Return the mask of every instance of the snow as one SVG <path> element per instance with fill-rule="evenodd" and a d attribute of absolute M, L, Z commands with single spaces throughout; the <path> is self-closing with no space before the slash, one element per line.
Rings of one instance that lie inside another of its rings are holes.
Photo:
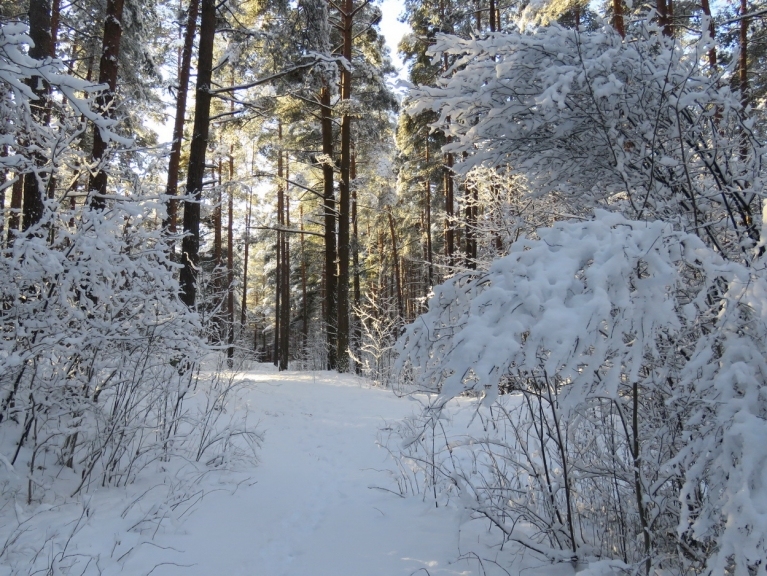
<path fill-rule="evenodd" d="M 360 378 L 328 372 L 276 372 L 272 366 L 261 364 L 236 376 L 243 384 L 236 408 L 260 419 L 258 429 L 263 438 L 258 465 L 232 472 L 203 474 L 193 481 L 192 499 L 172 509 L 161 502 L 171 490 L 159 477 L 145 477 L 129 488 L 96 490 L 71 504 L 26 506 L 22 503 L 0 510 L 0 549 L 9 536 L 8 514 L 25 521 L 27 543 L 0 561 L 0 575 L 27 573 L 33 553 L 45 564 L 58 556 L 56 574 L 136 574 L 202 576 L 220 575 L 313 576 L 479 575 L 482 569 L 474 558 L 459 560 L 460 554 L 484 557 L 486 574 L 505 574 L 489 560 L 501 561 L 497 548 L 486 547 L 487 523 L 467 520 L 458 501 L 436 507 L 434 501 L 420 495 L 401 496 L 397 488 L 397 468 L 382 440 L 401 419 L 421 411 L 419 402 L 370 385 Z M 511 554 L 507 548 L 502 554 L 506 570 L 529 565 L 529 556 Z M 524 574 L 572 574 L 570 566 L 548 567 L 541 572 L 527 569 Z M 160 523 L 148 520 L 131 530 L 137 519 L 153 516 L 165 517 Z M 464 413 L 474 414 L 473 402 L 465 400 Z"/>

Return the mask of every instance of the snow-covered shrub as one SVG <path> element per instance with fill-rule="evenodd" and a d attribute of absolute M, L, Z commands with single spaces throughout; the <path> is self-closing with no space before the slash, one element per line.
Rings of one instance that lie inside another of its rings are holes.
<path fill-rule="evenodd" d="M 433 393 L 435 399 L 420 425 L 411 425 L 405 456 L 426 467 L 423 476 L 441 479 L 459 491 L 468 508 L 491 521 L 509 539 L 535 550 L 553 561 L 614 560 L 613 566 L 649 573 L 651 569 L 668 570 L 662 573 L 763 574 L 767 547 L 767 491 L 764 474 L 767 403 L 764 343 L 767 336 L 767 280 L 759 269 L 724 260 L 695 235 L 679 232 L 669 223 L 632 221 L 608 212 L 598 212 L 594 221 L 565 221 L 538 231 L 535 239 L 521 238 L 485 272 L 459 275 L 436 289 L 427 312 L 409 326 L 397 345 L 400 356 L 394 372 L 412 374 L 417 388 Z M 487 407 L 485 435 L 459 444 L 448 444 L 440 457 L 427 437 L 435 433 L 440 410 L 453 398 L 465 394 L 478 395 Z"/>
<path fill-rule="evenodd" d="M 625 41 L 611 28 L 585 33 L 553 25 L 530 32 L 493 33 L 477 39 L 438 34 L 431 49 L 436 62 L 448 58 L 452 63 L 437 87 L 420 87 L 410 93 L 409 113 L 433 110 L 440 114 L 435 126 L 453 139 L 443 148 L 458 160 L 456 170 L 464 174 L 476 166 L 509 168 L 523 177 L 535 195 L 552 195 L 560 201 L 560 212 L 587 217 L 596 208 L 619 212 L 633 219 L 657 219 L 676 223 L 682 229 L 697 233 L 711 246 L 733 260 L 743 258 L 743 251 L 759 243 L 760 196 L 764 185 L 762 170 L 764 149 L 752 131 L 753 121 L 744 114 L 738 95 L 730 92 L 728 80 L 730 69 L 709 70 L 705 57 L 711 41 L 705 36 L 688 46 L 663 34 L 650 20 L 639 19 L 630 26 Z"/>
<path fill-rule="evenodd" d="M 113 178 L 104 209 L 93 209 L 68 197 L 76 184 L 63 188 L 63 196 L 46 195 L 40 220 L 25 223 L 23 231 L 9 231 L 8 241 L 0 246 L 0 502 L 15 496 L 28 502 L 66 498 L 96 485 L 124 485 L 133 481 L 147 465 L 181 454 L 188 460 L 218 465 L 226 459 L 222 446 L 231 446 L 233 437 L 247 448 L 255 439 L 251 432 L 220 419 L 233 388 L 214 373 L 200 373 L 199 360 L 210 350 L 201 337 L 202 329 L 198 315 L 181 303 L 168 245 L 159 225 L 164 214 L 164 198 L 128 172 L 125 179 Z M 0 168 L 38 178 L 44 191 L 49 183 L 72 173 L 84 154 L 75 145 L 92 119 L 107 138 L 120 140 L 108 131 L 115 121 L 102 118 L 90 108 L 98 88 L 62 74 L 63 65 L 56 60 L 36 61 L 28 57 L 23 45 L 30 42 L 23 25 L 0 25 L 0 142 L 8 152 L 0 158 Z M 49 123 L 30 113 L 30 103 L 36 97 L 27 84 L 34 77 L 43 77 L 51 88 Z M 190 396 L 205 396 L 190 402 Z"/>
<path fill-rule="evenodd" d="M 96 123 L 106 140 L 124 141 L 111 130 L 115 124 L 115 120 L 102 117 L 95 110 L 94 101 L 102 87 L 63 73 L 64 66 L 56 60 L 37 61 L 29 57 L 25 48 L 31 41 L 27 33 L 27 25 L 19 23 L 1 23 L 0 28 L 0 147 L 6 151 L 0 157 L 0 169 L 12 171 L 17 174 L 34 172 L 42 181 L 47 182 L 53 172 L 69 163 L 78 154 L 73 144 L 81 137 L 87 126 L 86 121 Z M 34 77 L 44 80 L 55 92 L 46 104 L 51 110 L 52 123 L 44 123 L 32 113 L 31 104 L 37 98 L 28 83 Z M 9 187 L 13 182 L 0 181 L 0 187 Z M 43 166 L 38 165 L 41 157 L 47 161 Z"/>
<path fill-rule="evenodd" d="M 386 382 L 392 362 L 394 345 L 397 337 L 400 321 L 396 313 L 396 305 L 394 298 L 385 296 L 378 290 L 372 290 L 365 298 L 364 302 L 354 308 L 354 312 L 360 327 L 360 333 L 358 345 L 359 353 L 353 360 L 359 364 L 362 375 L 369 379 L 378 387 Z"/>

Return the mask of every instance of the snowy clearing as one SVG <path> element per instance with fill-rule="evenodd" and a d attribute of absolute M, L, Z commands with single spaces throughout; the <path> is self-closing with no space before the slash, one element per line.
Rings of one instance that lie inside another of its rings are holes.
<path fill-rule="evenodd" d="M 53 573 L 185 575 L 344 576 L 459 575 L 519 573 L 524 564 L 541 565 L 532 557 L 487 547 L 487 523 L 466 522 L 459 506 L 435 507 L 433 502 L 417 496 L 399 497 L 394 462 L 377 438 L 386 436 L 389 425 L 419 410 L 419 403 L 367 385 L 362 379 L 330 372 L 276 372 L 267 364 L 238 376 L 246 382 L 237 410 L 247 410 L 260 421 L 258 428 L 263 437 L 259 466 L 240 474 L 205 475 L 199 485 L 207 494 L 191 508 L 181 506 L 157 527 L 128 530 L 136 509 L 152 510 L 152 498 L 146 496 L 123 518 L 120 514 L 135 495 L 152 486 L 151 478 L 126 490 L 105 489 L 83 497 L 89 508 L 88 516 L 81 518 L 82 504 L 56 509 L 16 510 L 18 515 L 29 517 L 26 550 L 31 553 L 34 541 L 43 547 L 37 558 L 52 558 L 61 551 L 61 536 L 42 546 L 62 520 L 72 521 L 57 532 L 62 535 L 77 529 Z M 29 566 L 19 550 L 13 557 L 18 563 L 0 569 L 0 574 L 25 573 Z M 542 566 L 539 571 L 526 569 L 524 574 L 571 574 L 569 566 Z M 166 491 L 154 489 L 159 500 Z M 3 543 L 8 536 L 6 527 L 1 535 Z M 483 559 L 481 566 L 474 554 Z"/>

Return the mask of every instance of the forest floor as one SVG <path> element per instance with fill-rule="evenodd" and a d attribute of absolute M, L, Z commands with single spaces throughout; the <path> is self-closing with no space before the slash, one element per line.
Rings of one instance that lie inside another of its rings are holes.
<path fill-rule="evenodd" d="M 493 540 L 486 522 L 468 520 L 459 504 L 436 507 L 433 499 L 419 495 L 400 496 L 397 487 L 397 469 L 390 453 L 380 442 L 396 422 L 420 409 L 418 402 L 368 385 L 363 379 L 329 372 L 275 372 L 271 366 L 259 365 L 237 376 L 243 383 L 236 410 L 248 410 L 262 437 L 258 464 L 237 472 L 206 476 L 199 483 L 201 497 L 193 506 L 180 508 L 153 530 L 125 531 L 131 516 L 121 512 L 132 495 L 106 490 L 91 496 L 89 518 L 69 512 L 78 527 L 66 554 L 96 559 L 81 573 L 168 576 L 497 576 L 570 575 L 570 566 L 548 566 L 516 549 L 489 545 Z M 31 531 L 42 529 L 48 512 L 33 515 L 27 525 Z M 136 507 L 150 508 L 151 499 L 144 495 Z"/>

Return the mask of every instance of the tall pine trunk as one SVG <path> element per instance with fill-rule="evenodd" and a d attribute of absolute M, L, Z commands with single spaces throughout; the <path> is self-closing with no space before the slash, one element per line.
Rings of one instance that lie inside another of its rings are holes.
<path fill-rule="evenodd" d="M 359 350 L 362 339 L 361 320 L 356 311 L 360 308 L 361 297 L 359 254 L 358 213 L 357 190 L 353 185 L 351 197 L 352 205 L 351 211 L 352 227 L 352 254 L 353 276 L 353 299 L 354 303 L 353 324 L 353 337 L 352 346 L 355 359 L 359 357 Z M 356 152 L 352 152 L 350 177 L 353 182 L 356 178 Z M 355 361 L 354 366 L 356 374 L 362 370 L 359 362 Z"/>
<path fill-rule="evenodd" d="M 214 39 L 216 24 L 216 0 L 201 0 L 201 20 L 196 91 L 195 116 L 187 178 L 187 195 L 192 197 L 185 202 L 183 223 L 184 237 L 182 241 L 182 259 L 183 267 L 180 274 L 181 298 L 188 307 L 194 307 L 196 299 L 196 270 L 199 263 L 200 227 L 200 206 L 205 166 L 206 149 L 208 144 L 211 96 L 210 92 Z"/>
<path fill-rule="evenodd" d="M 47 160 L 44 154 L 40 152 L 33 152 L 34 170 L 26 174 L 23 180 L 22 218 L 21 222 L 22 230 L 26 231 L 42 219 L 44 207 L 43 191 L 44 187 L 43 173 Z M 51 31 L 51 0 L 31 0 L 29 6 L 29 33 L 34 45 L 29 47 L 29 57 L 38 60 L 44 60 L 50 57 L 53 49 Z M 46 123 L 48 105 L 49 87 L 42 77 L 34 76 L 30 80 L 29 84 L 36 98 L 31 105 L 32 114 L 36 121 L 41 124 Z"/>
<path fill-rule="evenodd" d="M 347 112 L 342 116 L 341 133 L 340 183 L 339 188 L 338 217 L 338 278 L 337 369 L 341 372 L 348 372 L 349 362 L 349 267 L 350 245 L 350 175 L 351 153 L 351 127 L 352 117 Z M 341 74 L 341 100 L 346 101 L 351 98 L 352 74 L 349 67 L 352 59 L 353 27 L 353 0 L 345 0 L 342 18 L 343 45 L 342 54 L 346 62 Z"/>
<path fill-rule="evenodd" d="M 282 258 L 281 311 L 280 329 L 279 366 L 279 370 L 287 370 L 289 359 L 290 324 L 290 256 L 289 233 L 283 231 L 281 254 Z M 290 217 L 289 212 L 290 208 L 289 191 L 289 171 L 288 156 L 285 152 L 285 179 L 283 205 L 283 215 L 282 226 L 289 229 L 290 223 Z"/>
<path fill-rule="evenodd" d="M 281 344 L 282 330 L 282 322 L 283 316 L 282 311 L 284 291 L 282 285 L 283 281 L 283 237 L 285 233 L 281 230 L 284 226 L 284 209 L 283 205 L 284 199 L 284 179 L 282 147 L 282 128 L 281 123 L 278 126 L 278 135 L 280 143 L 278 148 L 277 169 L 278 182 L 277 197 L 277 225 L 276 242 L 275 297 L 275 328 L 273 344 L 273 355 L 272 360 L 274 365 L 280 369 Z"/>
<path fill-rule="evenodd" d="M 230 144 L 229 157 L 229 179 L 228 202 L 227 256 L 227 328 L 228 332 L 227 345 L 227 355 L 229 368 L 233 368 L 234 356 L 234 338 L 235 324 L 234 301 L 234 280 L 233 247 L 234 187 L 233 183 L 234 175 L 234 169 L 233 146 Z"/>
<path fill-rule="evenodd" d="M 162 225 L 172 233 L 176 233 L 177 221 L 177 203 L 174 198 L 178 192 L 178 178 L 182 145 L 184 123 L 186 111 L 187 97 L 194 39 L 196 32 L 196 25 L 200 0 L 190 0 L 183 48 L 179 71 L 173 137 L 169 160 L 166 193 L 169 197 L 167 201 L 167 216 Z"/>
<path fill-rule="evenodd" d="M 333 151 L 333 129 L 330 91 L 326 85 L 320 90 L 321 116 L 322 150 L 325 160 L 322 167 L 323 173 L 324 242 L 324 265 L 325 269 L 324 288 L 325 299 L 324 304 L 327 356 L 327 369 L 333 369 L 337 368 L 336 315 L 337 280 L 336 271 L 337 264 L 336 217 L 336 206 L 334 188 L 334 170 L 332 165 Z"/>
<path fill-rule="evenodd" d="M 100 61 L 99 76 L 98 84 L 107 84 L 108 88 L 97 98 L 97 105 L 102 114 L 110 118 L 114 115 L 112 105 L 117 82 L 121 38 L 124 0 L 107 0 L 102 50 Z M 102 163 L 108 146 L 98 127 L 94 127 L 94 138 L 92 154 L 92 162 L 98 166 L 97 173 L 89 181 L 89 200 L 91 208 L 100 209 L 105 208 L 105 197 L 107 193 L 107 174 Z"/>
<path fill-rule="evenodd" d="M 433 253 L 431 223 L 431 184 L 430 173 L 427 172 L 425 179 L 425 190 L 426 194 L 425 203 L 425 211 L 426 251 L 426 258 L 428 265 L 428 285 L 427 292 L 434 285 L 433 272 Z M 425 150 L 425 163 L 428 168 L 430 159 L 429 143 L 427 136 Z"/>
<path fill-rule="evenodd" d="M 252 189 L 250 189 L 248 195 L 248 203 L 246 219 L 246 224 L 244 242 L 242 296 L 240 325 L 243 332 L 246 326 L 247 312 L 248 275 L 249 248 L 250 240 L 250 230 L 252 211 Z"/>

